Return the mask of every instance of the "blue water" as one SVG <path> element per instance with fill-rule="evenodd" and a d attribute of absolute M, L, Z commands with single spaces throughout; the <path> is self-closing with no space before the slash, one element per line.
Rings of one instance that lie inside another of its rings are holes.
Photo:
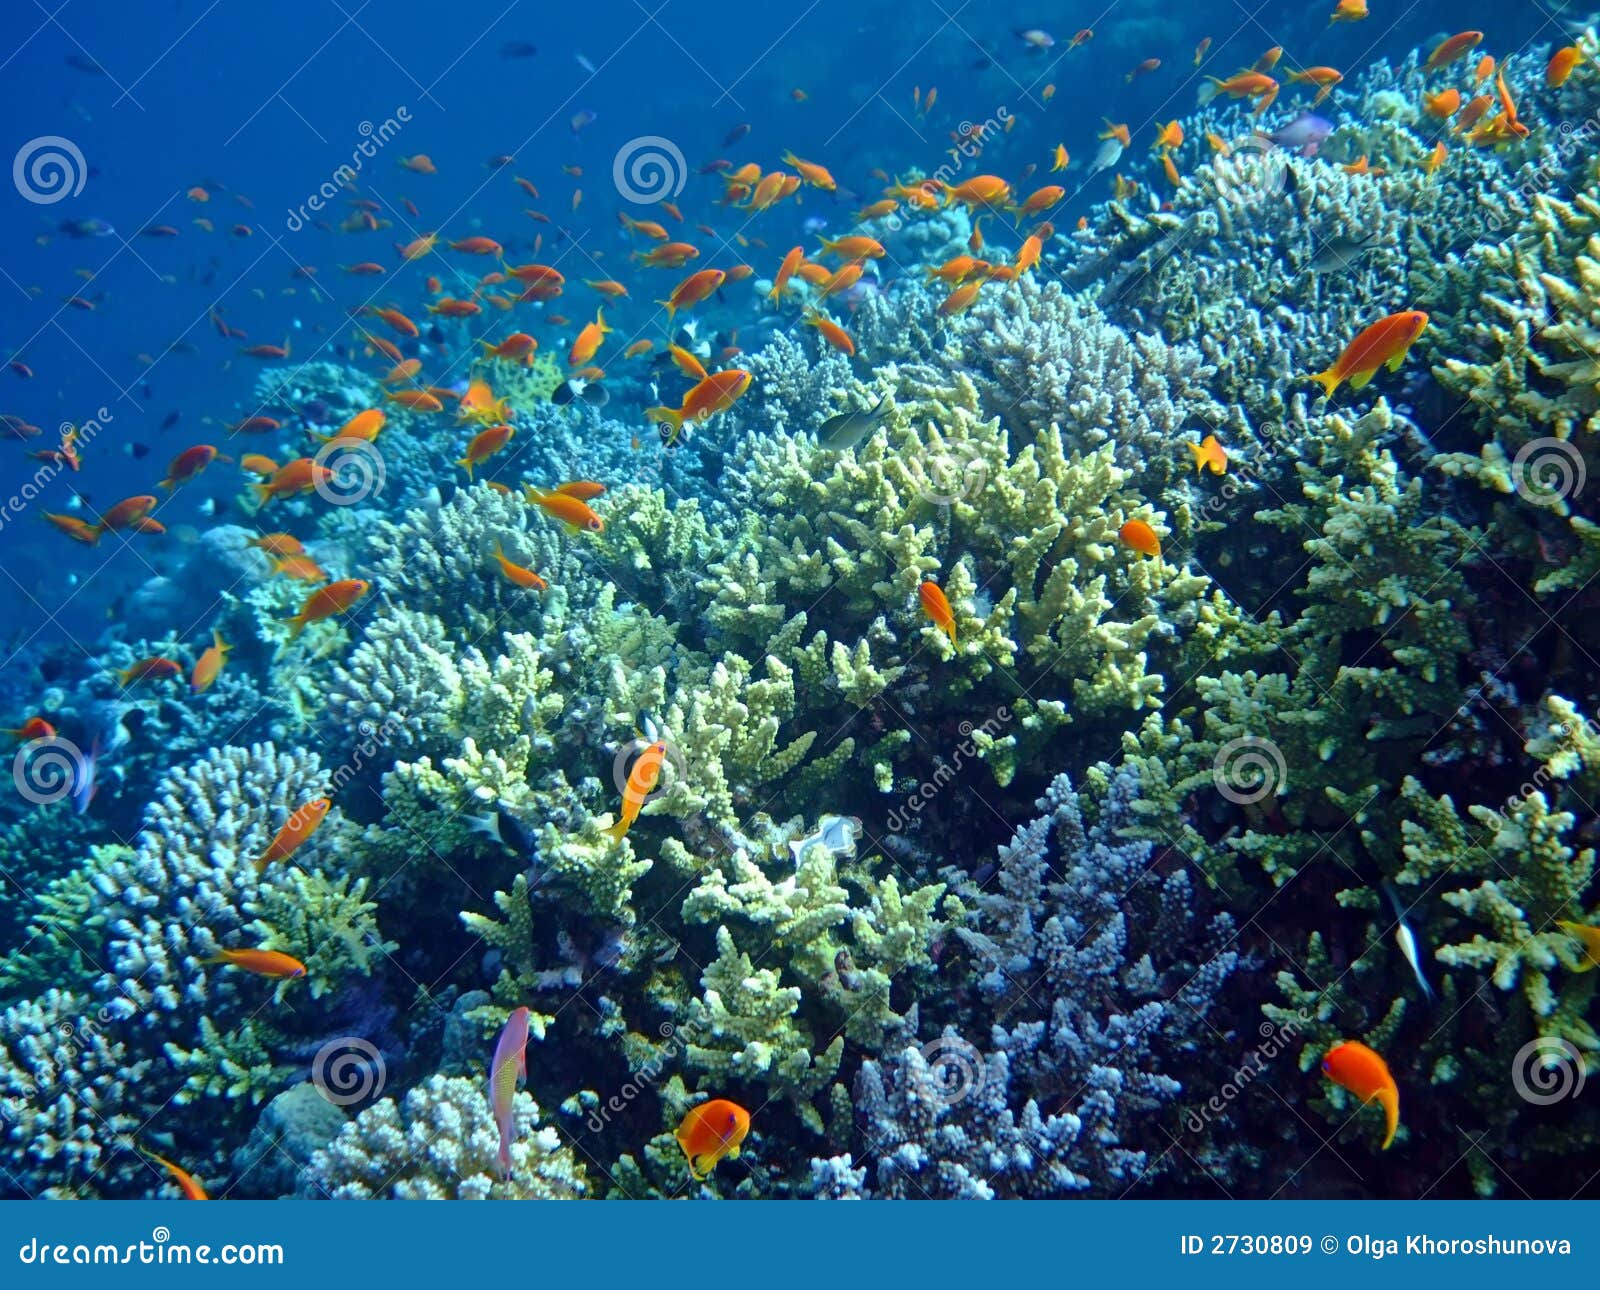
<path fill-rule="evenodd" d="M 80 195 L 41 207 L 0 186 L 0 268 L 7 305 L 0 349 L 23 357 L 35 379 L 0 373 L 0 409 L 46 429 L 45 438 L 23 446 L 0 442 L 0 494 L 9 497 L 34 472 L 23 451 L 47 445 L 55 427 L 110 410 L 112 422 L 85 457 L 81 474 L 56 480 L 39 505 L 64 510 L 71 487 L 107 505 L 188 444 L 212 439 L 246 407 L 257 368 L 207 323 L 214 305 L 254 343 L 292 337 L 301 355 L 341 327 L 344 307 L 368 298 L 370 279 L 340 279 L 338 264 L 391 256 L 388 234 L 359 239 L 288 225 L 290 216 L 358 146 L 362 124 L 411 117 L 361 176 L 364 191 L 386 202 L 417 201 L 416 230 L 532 237 L 523 193 L 485 166 L 492 156 L 514 153 L 557 215 L 572 186 L 584 188 L 584 206 L 565 222 L 589 244 L 624 249 L 608 167 L 619 145 L 646 132 L 677 141 L 692 165 L 716 157 L 730 128 L 749 121 L 754 145 L 824 158 L 859 188 L 872 164 L 891 172 L 936 165 L 945 138 L 910 110 L 914 87 L 938 86 L 943 104 L 976 122 L 1007 106 L 1047 149 L 1059 139 L 1087 157 L 1101 115 L 1143 123 L 1190 109 L 1197 75 L 1187 54 L 1204 34 L 1215 38 L 1208 69 L 1232 69 L 1273 43 L 1350 70 L 1469 25 L 1492 27 L 1502 47 L 1561 34 L 1541 6 L 1430 2 L 1329 31 L 1322 3 L 1118 4 L 1081 59 L 1029 56 L 1011 31 L 1045 25 L 1062 41 L 1100 16 L 1102 5 L 840 0 L 760 6 L 707 1 L 438 6 L 407 0 L 361 5 L 300 0 L 280 9 L 240 4 L 124 4 L 79 0 L 58 10 L 17 4 L 7 18 L 0 90 L 7 155 L 43 134 L 71 139 L 88 167 Z M 145 562 L 126 549 L 90 556 L 40 524 L 6 523 L 0 622 L 42 642 L 91 631 L 117 596 L 149 575 Z M 231 493 L 220 474 L 163 510 L 163 522 L 184 523 L 207 492 Z M 117 235 L 76 241 L 53 232 L 60 219 L 109 221 Z M 1168 55 L 1163 69 L 1128 86 L 1123 74 L 1156 49 Z M 397 168 L 400 155 L 431 155 L 440 174 L 420 177 Z M 298 265 L 314 265 L 331 302 L 291 276 Z M 196 183 L 224 189 L 202 207 L 184 197 Z M 1058 86 L 1047 112 L 1026 110 L 1048 80 Z M 134 236 L 153 223 L 181 229 L 171 241 Z M 507 42 L 535 44 L 533 58 L 502 58 Z M 575 136 L 569 118 L 586 109 L 597 119 Z M 97 60 L 103 76 L 68 65 L 68 56 Z M 71 294 L 94 300 L 93 314 L 63 305 Z M 584 166 L 582 181 L 566 180 L 561 164 Z M 998 52 L 998 65 L 974 69 L 986 49 Z M 802 214 L 845 216 L 814 201 Z M 216 222 L 210 235 L 191 226 L 196 215 Z M 253 237 L 230 237 L 233 223 L 249 223 Z"/>

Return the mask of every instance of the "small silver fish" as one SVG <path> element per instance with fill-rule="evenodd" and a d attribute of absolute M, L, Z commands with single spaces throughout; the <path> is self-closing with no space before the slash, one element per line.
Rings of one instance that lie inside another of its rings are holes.
<path fill-rule="evenodd" d="M 1415 934 L 1405 918 L 1405 909 L 1397 892 L 1392 885 L 1386 882 L 1382 885 L 1396 916 L 1394 936 L 1397 945 L 1412 970 L 1426 1001 L 1432 1003 L 1435 998 L 1434 992 L 1423 971 L 1419 943 Z"/>
<path fill-rule="evenodd" d="M 1090 170 L 1091 175 L 1115 166 L 1122 157 L 1124 150 L 1122 143 L 1115 138 L 1103 140 L 1097 152 Z"/>
<path fill-rule="evenodd" d="M 882 422 L 881 412 L 886 396 L 881 396 L 873 408 L 867 411 L 854 411 L 837 415 L 824 421 L 818 430 L 818 441 L 824 448 L 841 451 L 857 447 L 873 434 Z"/>

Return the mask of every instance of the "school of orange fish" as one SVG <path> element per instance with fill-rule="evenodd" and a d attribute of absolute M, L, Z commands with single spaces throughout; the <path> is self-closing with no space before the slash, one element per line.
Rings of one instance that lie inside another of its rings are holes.
<path fill-rule="evenodd" d="M 1016 181 L 981 173 L 958 184 L 873 170 L 883 195 L 853 214 L 858 230 L 890 216 L 964 206 L 973 218 L 968 252 L 925 270 L 929 279 L 949 288 L 936 312 L 948 318 L 1039 267 L 1058 231 L 1048 217 L 1069 195 L 1062 185 L 1041 186 L 1018 198 L 1037 167 L 1030 163 Z M 423 336 L 419 324 L 392 303 L 360 306 L 352 356 L 388 365 L 381 378 L 388 402 L 416 416 L 441 416 L 453 403 L 455 425 L 473 431 L 455 465 L 471 480 L 511 444 L 513 411 L 492 387 L 497 365 L 531 365 L 541 343 L 525 329 L 481 338 L 464 391 L 422 380 L 424 361 L 400 347 Z M 750 389 L 752 373 L 734 366 L 736 344 L 713 355 L 713 370 L 672 339 L 674 321 L 757 271 L 742 260 L 722 268 L 700 268 L 671 283 L 640 332 L 665 320 L 666 340 L 638 336 L 616 353 L 602 303 L 566 346 L 565 369 L 582 382 L 604 380 L 605 366 L 664 352 L 689 384 L 678 403 L 644 410 L 669 449 L 686 426 L 700 426 L 731 408 Z M 389 279 L 403 268 L 449 254 L 491 260 L 496 267 L 470 280 L 452 265 L 453 278 L 471 282 L 466 297 L 448 295 L 439 276 L 426 276 L 427 314 L 452 320 L 515 313 L 520 305 L 546 305 L 565 296 L 569 281 L 555 264 L 508 262 L 502 243 L 482 234 L 447 240 L 432 231 L 395 246 L 394 266 L 372 258 L 341 267 L 345 276 Z M 161 535 L 161 500 L 220 461 L 258 479 L 251 487 L 258 517 L 273 501 L 313 492 L 333 474 L 314 454 L 284 461 L 252 451 L 233 458 L 202 442 L 174 456 L 155 493 L 126 497 L 89 521 L 64 512 L 42 518 L 73 541 L 94 547 L 107 534 Z M 859 231 L 828 239 L 812 255 L 796 244 L 774 266 L 766 305 L 786 309 L 797 278 L 811 289 L 798 321 L 847 358 L 858 356 L 855 339 L 824 307 L 848 299 L 868 263 L 888 254 L 878 238 Z M 717 159 L 701 167 L 709 207 L 733 213 L 742 228 L 728 237 L 704 221 L 692 228 L 723 251 L 767 251 L 766 242 L 742 232 L 759 216 L 812 190 L 832 194 L 840 190 L 829 168 L 788 151 L 774 170 Z M 1529 136 L 1499 64 L 1486 53 L 1473 63 L 1467 91 L 1452 85 L 1427 95 L 1422 107 L 1470 147 L 1492 147 Z M 1360 391 L 1385 368 L 1396 372 L 1428 324 L 1428 314 L 1411 309 L 1382 318 L 1359 332 L 1324 371 L 1309 376 L 1330 400 L 1345 383 Z M 349 614 L 371 590 L 361 578 L 332 580 L 292 534 L 266 531 L 252 541 L 270 560 L 272 574 L 315 585 L 288 623 L 290 640 L 311 624 Z M 630 302 L 648 279 L 687 268 L 703 251 L 667 225 L 617 214 L 633 243 L 629 281 L 601 276 L 581 281 L 605 302 Z M 748 1111 L 718 1098 L 690 1109 L 675 1133 L 693 1179 L 704 1180 L 723 1158 L 737 1157 L 751 1124 Z M 1382 1055 L 1352 1040 L 1333 1047 L 1321 1063 L 1324 1075 L 1385 1115 L 1384 1149 L 1391 1145 L 1400 1122 L 1399 1091 Z M 501 1133 L 500 1168 L 511 1171 L 512 1099 L 526 1072 L 529 1009 L 512 1012 L 489 1062 L 488 1094 Z M 572 479 L 547 490 L 524 484 L 520 496 L 575 535 L 602 532 L 605 520 L 589 504 L 607 491 L 598 481 Z M 1200 97 L 1250 100 L 1257 116 L 1278 100 L 1280 47 L 1227 78 L 1207 77 Z M 621 841 L 662 774 L 667 749 L 657 740 L 644 748 L 632 763 L 610 838 Z M 315 832 L 332 806 L 324 797 L 296 808 L 255 862 L 258 871 L 289 860 Z M 280 981 L 303 977 L 306 965 L 281 951 L 228 949 L 209 961 Z M 225 667 L 231 646 L 215 632 L 186 673 L 192 694 L 204 694 Z M 372 444 L 386 427 L 386 410 L 368 407 L 320 442 L 326 445 Z M 1485 34 L 1467 30 L 1439 43 L 1423 64 L 1429 74 L 1443 74 L 1478 50 Z M 387 229 L 382 206 L 352 190 L 339 231 L 353 236 Z M 179 660 L 148 656 L 116 672 L 124 688 L 183 677 Z M 928 579 L 918 587 L 922 612 L 956 644 L 956 617 L 941 585 Z M 1183 184 L 1174 156 L 1187 138 L 1181 121 L 1160 125 L 1153 148 L 1172 187 Z M 1286 82 L 1313 90 L 1312 107 L 1323 102 L 1344 77 L 1334 67 L 1310 66 L 1287 72 Z M 513 562 L 497 542 L 492 565 L 510 585 L 534 592 L 548 589 L 539 572 Z M 1129 125 L 1106 121 L 1095 171 L 1112 168 L 1132 141 Z M 1129 520 L 1118 536 L 1137 557 L 1161 558 L 1158 535 L 1144 520 Z M 30 455 L 73 472 L 81 467 L 79 435 L 67 426 L 56 446 Z M 1229 455 L 1214 434 L 1188 447 L 1197 472 L 1225 473 Z M 985 220 L 1015 232 L 1021 245 L 1000 261 L 982 258 Z M 1580 48 L 1569 45 L 1549 60 L 1545 84 L 1559 89 L 1584 61 Z M 281 422 L 257 412 L 229 426 L 229 439 L 277 434 Z M 203 1185 L 175 1163 L 147 1151 L 190 1199 L 207 1199 Z M 5 732 L 22 741 L 54 738 L 54 726 L 37 714 Z M 1586 966 L 1600 965 L 1600 928 L 1562 924 L 1586 949 Z M 1370 16 L 1366 0 L 1338 0 L 1330 23 L 1358 22 Z M 274 362 L 291 358 L 288 342 L 242 346 L 242 356 Z M 21 417 L 8 414 L 0 423 L 17 440 L 41 433 Z M 224 341 L 248 338 L 213 308 L 210 322 Z M 916 89 L 912 105 L 920 118 L 934 109 L 938 91 Z M 440 173 L 426 154 L 399 162 L 416 176 Z M 1432 176 L 1446 164 L 1449 146 L 1441 139 L 1423 167 Z M 1049 33 L 1035 29 L 1016 34 L 1036 50 L 1056 45 Z M 1117 172 L 1112 193 L 1126 202 L 1140 186 Z M 1071 154 L 1058 143 L 1049 156 L 1051 172 L 1067 169 Z M 542 200 L 536 183 L 516 174 L 512 181 L 532 202 Z M 1129 83 L 1161 67 L 1153 56 L 1125 74 Z M 659 208 L 678 227 L 687 223 L 677 204 L 663 200 Z M 564 316 L 540 310 L 538 321 L 557 329 L 571 326 Z M 1354 174 L 1381 175 L 1362 157 L 1342 169 Z M 152 239 L 180 236 L 171 224 L 141 230 Z M 213 190 L 197 185 L 186 194 L 197 205 L 211 201 Z M 1213 42 L 1207 37 L 1194 50 L 1194 67 L 1201 67 Z M 1230 145 L 1208 132 L 1211 152 L 1226 158 Z M 1072 36 L 1069 50 L 1094 39 L 1086 28 Z M 723 142 L 731 148 L 750 131 L 740 125 Z M 93 311 L 96 302 L 72 296 L 69 307 Z M 32 378 L 32 368 L 13 357 L 11 370 Z M 551 225 L 552 216 L 529 207 L 527 217 Z M 491 479 L 488 486 L 512 496 L 511 486 Z M 195 218 L 201 232 L 215 231 L 211 219 Z M 420 209 L 407 199 L 406 215 L 420 221 Z M 581 166 L 562 167 L 568 178 L 582 178 Z M 571 210 L 582 204 L 582 189 L 573 188 Z M 297 275 L 314 280 L 316 269 L 302 265 Z"/>

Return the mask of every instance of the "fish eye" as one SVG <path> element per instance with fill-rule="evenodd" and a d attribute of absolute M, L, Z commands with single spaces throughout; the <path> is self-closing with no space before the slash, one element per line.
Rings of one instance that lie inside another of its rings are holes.
<path fill-rule="evenodd" d="M 597 518 L 589 521 L 587 526 L 592 531 L 600 532 L 601 526 L 601 521 Z"/>

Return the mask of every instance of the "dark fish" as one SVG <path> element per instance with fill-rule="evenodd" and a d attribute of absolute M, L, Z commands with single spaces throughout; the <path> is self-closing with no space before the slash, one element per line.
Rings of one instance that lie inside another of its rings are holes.
<path fill-rule="evenodd" d="M 142 442 L 134 442 L 126 446 L 127 450 L 132 457 L 136 459 L 142 459 L 150 453 L 150 448 Z"/>
<path fill-rule="evenodd" d="M 837 415 L 824 421 L 817 431 L 819 443 L 825 448 L 841 451 L 857 447 L 869 437 L 881 423 L 881 410 L 886 396 L 882 396 L 870 411 L 853 411 Z"/>
<path fill-rule="evenodd" d="M 737 125 L 728 133 L 724 140 L 723 147 L 730 146 L 739 141 L 749 133 L 752 127 L 750 123 L 746 122 Z"/>
<path fill-rule="evenodd" d="M 535 835 L 516 817 L 498 805 L 493 810 L 481 815 L 464 817 L 469 830 L 482 834 L 509 850 L 521 856 L 532 856 L 535 852 Z"/>
<path fill-rule="evenodd" d="M 81 71 L 95 75 L 106 75 L 105 68 L 95 59 L 90 55 L 81 51 L 75 51 L 66 55 L 64 59 L 67 65 Z"/>
<path fill-rule="evenodd" d="M 1364 256 L 1376 247 L 1377 233 L 1375 229 L 1362 238 L 1334 238 L 1321 245 L 1317 250 L 1309 266 L 1312 273 L 1343 272 L 1351 268 Z"/>
<path fill-rule="evenodd" d="M 93 217 L 64 220 L 58 224 L 58 230 L 65 235 L 76 239 L 109 237 L 115 234 L 115 228 L 106 221 Z"/>
<path fill-rule="evenodd" d="M 501 46 L 500 57 L 504 59 L 517 59 L 533 57 L 537 54 L 537 48 L 534 44 L 524 41 L 508 41 Z"/>

